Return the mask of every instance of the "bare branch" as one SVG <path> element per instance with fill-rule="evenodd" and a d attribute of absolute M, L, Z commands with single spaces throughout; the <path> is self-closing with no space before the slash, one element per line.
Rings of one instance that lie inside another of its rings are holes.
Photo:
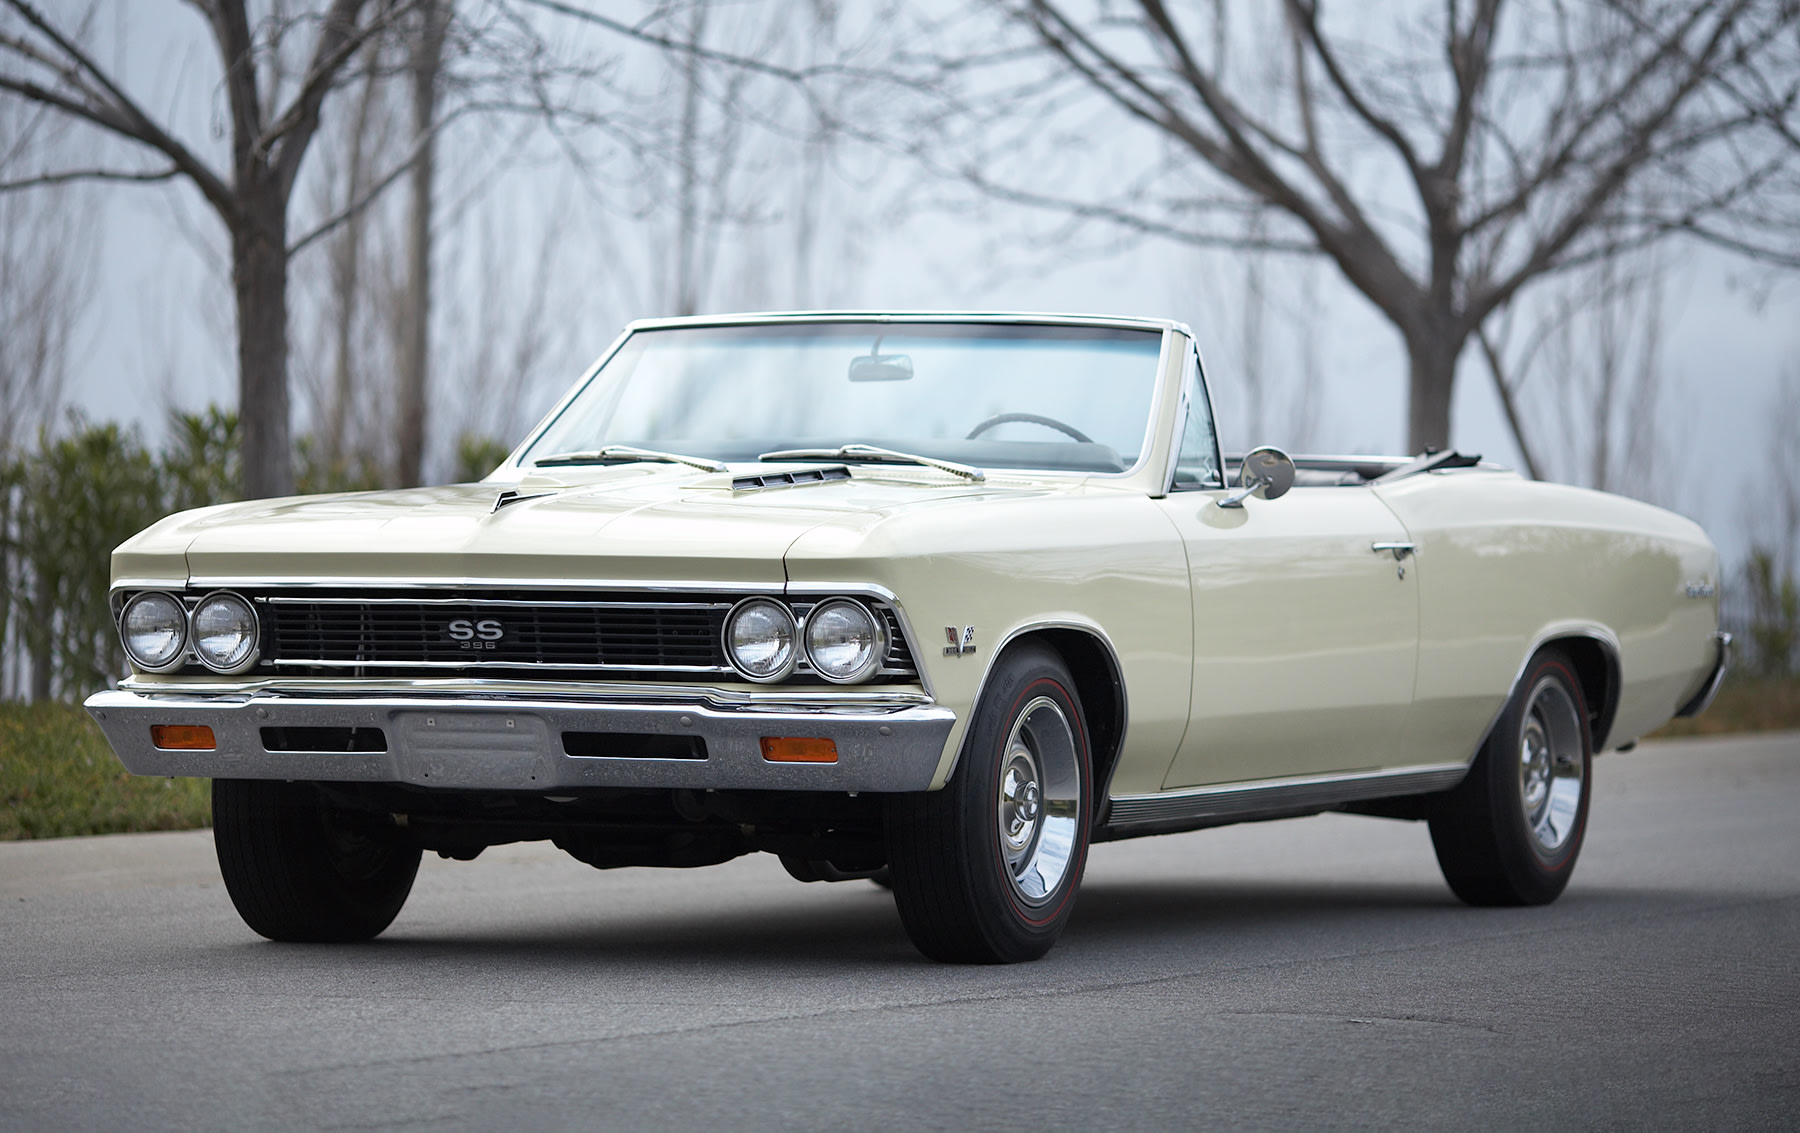
<path fill-rule="evenodd" d="M 17 180 L 0 182 L 0 193 L 42 186 L 57 185 L 80 181 L 147 182 L 168 181 L 183 174 L 177 166 L 158 171 L 122 171 L 102 169 L 84 169 L 60 171 Z"/>
<path fill-rule="evenodd" d="M 1425 178 L 1424 171 L 1411 142 L 1392 121 L 1374 111 L 1345 74 L 1334 51 L 1320 32 L 1317 20 L 1317 0 L 1287 0 L 1287 6 L 1303 31 L 1338 93 L 1365 124 L 1390 143 L 1402 159 L 1417 182 L 1423 185 Z"/>
<path fill-rule="evenodd" d="M 320 111 L 324 98 L 340 71 L 364 40 L 356 35 L 358 17 L 365 0 L 334 0 L 323 20 L 305 84 L 294 99 L 279 138 L 279 152 L 272 154 L 271 170 L 284 200 L 291 189 L 305 152 L 318 126 Z M 274 143 L 266 135 L 257 137 L 254 149 L 261 150 Z"/>
<path fill-rule="evenodd" d="M 343 67 L 369 40 L 392 26 L 407 12 L 417 7 L 417 0 L 392 4 L 371 21 L 336 39 L 330 34 L 333 20 L 348 19 L 354 26 L 354 8 L 360 4 L 340 1 L 326 18 L 314 55 L 300 89 L 281 116 L 257 135 L 253 150 L 258 156 L 266 156 L 279 140 L 305 124 L 309 113 L 315 118 L 324 94 L 336 81 Z"/>
<path fill-rule="evenodd" d="M 0 75 L 0 90 L 8 90 L 163 152 L 191 180 L 227 221 L 237 216 L 236 199 L 228 186 L 210 168 L 154 121 L 86 54 L 24 0 L 2 0 L 49 41 L 80 71 L 91 77 L 106 96 L 82 103 L 27 81 Z M 86 97 L 90 93 L 84 84 L 76 84 Z"/>
<path fill-rule="evenodd" d="M 1529 445 L 1516 408 L 1513 391 L 1506 379 L 1501 361 L 1484 326 L 1477 329 L 1476 336 L 1486 361 L 1510 429 L 1526 468 L 1527 475 L 1534 480 L 1542 479 L 1539 465 Z"/>
<path fill-rule="evenodd" d="M 523 3 L 601 27 L 635 40 L 671 52 L 690 56 L 799 83 L 833 68 L 816 68 L 805 70 L 794 70 L 764 61 L 717 50 L 688 40 L 655 34 L 644 29 L 558 0 L 518 0 Z"/>
<path fill-rule="evenodd" d="M 443 115 L 427 130 L 417 135 L 405 158 L 371 184 L 362 195 L 288 245 L 289 257 L 330 233 L 367 209 L 388 189 L 413 168 L 428 145 L 454 121 L 480 110 L 492 109 L 486 105 L 466 104 Z"/>

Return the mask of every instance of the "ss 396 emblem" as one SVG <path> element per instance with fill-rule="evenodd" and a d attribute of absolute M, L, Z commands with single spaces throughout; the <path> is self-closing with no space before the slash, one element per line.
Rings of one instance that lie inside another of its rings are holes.
<path fill-rule="evenodd" d="M 497 619 L 482 619 L 478 621 L 467 619 L 454 619 L 447 624 L 446 631 L 450 638 L 460 643 L 460 648 L 467 650 L 491 650 L 496 648 L 496 643 L 504 637 L 504 626 Z"/>
<path fill-rule="evenodd" d="M 970 655 L 976 653 L 976 647 L 973 643 L 975 627 L 971 625 L 963 627 L 959 641 L 957 626 L 945 626 L 946 639 L 948 643 L 944 650 L 944 656 L 955 656 Z"/>

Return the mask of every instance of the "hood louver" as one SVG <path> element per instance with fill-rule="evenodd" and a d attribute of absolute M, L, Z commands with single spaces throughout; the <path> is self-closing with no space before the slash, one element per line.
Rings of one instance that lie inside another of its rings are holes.
<path fill-rule="evenodd" d="M 822 468 L 812 468 L 783 472 L 772 472 L 756 475 L 735 477 L 731 487 L 735 493 L 851 479 L 851 475 L 847 466 L 839 465 Z"/>

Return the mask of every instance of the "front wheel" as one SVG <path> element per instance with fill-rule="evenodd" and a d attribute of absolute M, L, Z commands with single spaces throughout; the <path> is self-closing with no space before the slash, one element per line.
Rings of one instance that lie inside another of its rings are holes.
<path fill-rule="evenodd" d="M 1444 875 L 1454 893 L 1466 903 L 1481 906 L 1537 905 L 1551 902 L 1566 888 L 1584 838 L 1591 791 L 1591 735 L 1581 686 L 1565 653 L 1548 647 L 1533 657 L 1464 781 L 1435 805 L 1429 819 L 1430 833 Z"/>
<path fill-rule="evenodd" d="M 907 934 L 926 957 L 949 962 L 1003 963 L 1038 959 L 1051 949 L 1068 919 L 1085 865 L 1093 803 L 1091 757 L 1082 711 L 1068 668 L 1051 649 L 1036 643 L 1015 648 L 999 661 L 971 721 L 960 762 L 949 784 L 939 791 L 893 797 L 886 816 L 892 890 Z"/>
<path fill-rule="evenodd" d="M 381 839 L 360 830 L 326 805 L 316 786 L 278 781 L 214 779 L 213 812 L 216 851 L 228 894 L 247 925 L 261 935 L 276 941 L 341 942 L 369 940 L 389 926 L 402 907 L 412 887 L 422 851 Z"/>

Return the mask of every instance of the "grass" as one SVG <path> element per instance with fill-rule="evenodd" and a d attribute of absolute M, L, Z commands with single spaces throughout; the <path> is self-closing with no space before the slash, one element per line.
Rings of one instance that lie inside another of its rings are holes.
<path fill-rule="evenodd" d="M 97 727 L 79 706 L 57 703 L 20 704 L 0 703 L 0 841 L 204 827 L 210 825 L 210 784 L 208 780 L 134 777 L 123 768 Z"/>
<path fill-rule="evenodd" d="M 1699 717 L 1673 720 L 1647 738 L 1663 738 L 1796 729 L 1800 729 L 1800 677 L 1741 677 L 1729 675 L 1710 707 Z"/>

